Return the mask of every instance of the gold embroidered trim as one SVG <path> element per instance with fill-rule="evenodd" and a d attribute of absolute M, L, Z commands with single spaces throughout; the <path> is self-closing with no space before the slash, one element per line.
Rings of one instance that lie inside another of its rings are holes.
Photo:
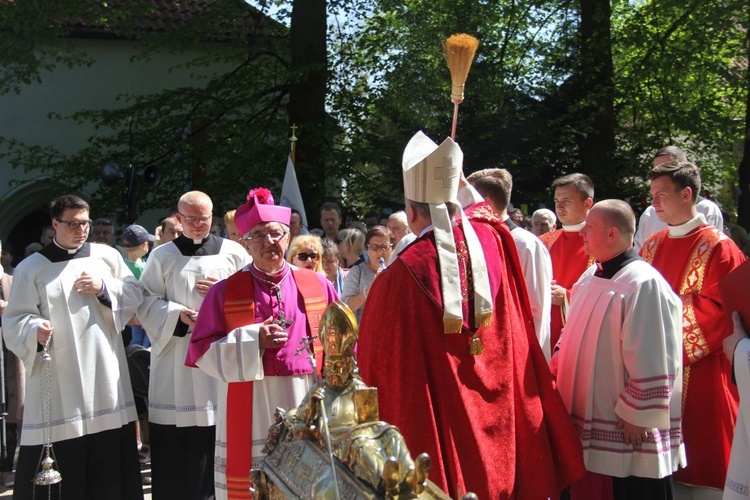
<path fill-rule="evenodd" d="M 705 357 L 710 352 L 704 336 L 696 320 L 693 304 L 693 294 L 683 297 L 683 343 L 685 351 L 691 364 Z"/>
<path fill-rule="evenodd" d="M 688 386 L 690 375 L 690 366 L 685 366 L 683 372 L 683 383 L 682 394 L 681 411 L 681 415 L 685 415 L 685 410 L 686 398 L 688 390 Z"/>
<path fill-rule="evenodd" d="M 690 362 L 692 363 L 706 356 L 709 352 L 708 346 L 703 333 L 696 319 L 693 304 L 693 295 L 701 292 L 707 268 L 707 263 L 712 251 L 721 238 L 721 234 L 712 228 L 703 231 L 695 245 L 687 262 L 688 266 L 682 279 L 678 292 L 683 301 L 683 334 L 684 348 Z"/>
<path fill-rule="evenodd" d="M 472 220 L 477 218 L 486 220 L 488 222 L 496 224 L 503 222 L 495 212 L 490 207 L 486 205 L 482 205 L 472 210 L 470 217 Z"/>
<path fill-rule="evenodd" d="M 549 252 L 562 234 L 563 230 L 559 228 L 557 231 L 551 232 L 546 233 L 540 238 L 547 248 Z"/>
<path fill-rule="evenodd" d="M 641 256 L 647 263 L 652 263 L 657 249 L 659 245 L 664 239 L 669 232 L 665 230 L 656 233 L 649 238 L 644 244 L 641 250 Z"/>

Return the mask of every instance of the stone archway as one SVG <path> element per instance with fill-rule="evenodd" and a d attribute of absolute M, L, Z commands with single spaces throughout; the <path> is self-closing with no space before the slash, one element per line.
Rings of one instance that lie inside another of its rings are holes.
<path fill-rule="evenodd" d="M 3 216 L 0 220 L 0 238 L 3 242 L 4 249 L 8 245 L 13 248 L 15 266 L 24 256 L 24 249 L 30 243 L 39 241 L 42 229 L 50 224 L 49 211 L 49 204 L 52 199 L 69 191 L 66 187 L 44 176 L 19 185 L 7 193 L 0 204 L 0 212 Z"/>

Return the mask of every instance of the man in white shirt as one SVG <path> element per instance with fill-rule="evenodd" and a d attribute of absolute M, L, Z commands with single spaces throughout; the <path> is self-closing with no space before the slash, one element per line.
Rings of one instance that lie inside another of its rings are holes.
<path fill-rule="evenodd" d="M 582 440 L 585 464 L 590 476 L 570 487 L 573 498 L 592 491 L 592 484 L 612 482 L 614 498 L 673 499 L 672 473 L 685 463 L 685 452 L 681 437 L 682 351 L 682 303 L 661 274 L 637 256 L 631 244 L 635 226 L 635 217 L 630 206 L 621 200 L 603 200 L 592 208 L 581 231 L 586 253 L 596 259 L 596 264 L 588 268 L 572 288 L 570 312 L 551 365 L 557 376 L 557 386 Z"/>

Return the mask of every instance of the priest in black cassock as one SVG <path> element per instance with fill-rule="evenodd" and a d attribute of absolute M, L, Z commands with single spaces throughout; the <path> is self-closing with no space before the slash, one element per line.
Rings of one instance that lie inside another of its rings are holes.
<path fill-rule="evenodd" d="M 56 233 L 54 240 L 41 251 L 26 258 L 16 269 L 14 282 L 3 320 L 3 331 L 6 344 L 24 363 L 26 370 L 26 396 L 14 494 L 15 499 L 47 498 L 46 486 L 34 493 L 32 481 L 37 471 L 44 443 L 51 442 L 57 461 L 55 465 L 62 475 L 61 492 L 64 499 L 87 500 L 143 499 L 133 421 L 137 418 L 123 345 L 119 333 L 131 318 L 142 299 L 141 289 L 117 250 L 106 245 L 86 242 L 91 224 L 88 204 L 77 196 L 66 195 L 53 200 L 51 207 L 52 225 Z M 51 362 L 42 362 L 43 349 L 47 344 Z"/>

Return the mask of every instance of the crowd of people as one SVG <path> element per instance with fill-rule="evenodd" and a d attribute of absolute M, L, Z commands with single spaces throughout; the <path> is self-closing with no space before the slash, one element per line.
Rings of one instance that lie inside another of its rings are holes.
<path fill-rule="evenodd" d="M 3 259 L 0 298 L 8 408 L 5 443 L 9 455 L 0 462 L 0 478 L 19 500 L 48 494 L 32 483 L 50 443 L 63 478 L 62 499 L 143 498 L 139 463 L 150 461 L 153 499 L 222 499 L 246 497 L 277 408 L 297 408 L 319 378 L 378 388 L 380 418 L 399 429 L 413 457 L 426 451 L 432 459 L 429 479 L 454 498 L 471 491 L 480 498 L 659 499 L 746 498 L 750 489 L 750 446 L 746 411 L 750 390 L 749 340 L 741 322 L 724 307 L 718 281 L 745 262 L 743 232 L 725 233 L 725 219 L 716 203 L 701 197 L 700 169 L 675 145 L 657 151 L 647 177 L 652 204 L 637 221 L 631 205 L 617 199 L 596 201 L 593 180 L 575 172 L 552 181 L 554 211 L 542 208 L 527 216 L 511 205 L 512 175 L 503 168 L 486 169 L 463 175 L 463 151 L 449 138 L 439 145 L 420 132 L 406 146 L 403 157 L 405 209 L 383 215 L 371 211 L 360 221 L 331 201 L 320 206 L 320 229 L 306 227 L 299 211 L 276 204 L 269 189 L 253 188 L 243 204 L 217 218 L 209 195 L 195 190 L 181 195 L 174 212 L 152 232 L 134 223 L 118 236 L 111 218 L 90 219 L 90 206 L 79 197 L 64 194 L 50 203 L 51 226 L 43 228 L 39 244 L 14 269 Z M 323 356 L 319 327 L 329 304 L 348 305 L 359 325 L 355 354 L 360 368 L 333 376 Z"/>

